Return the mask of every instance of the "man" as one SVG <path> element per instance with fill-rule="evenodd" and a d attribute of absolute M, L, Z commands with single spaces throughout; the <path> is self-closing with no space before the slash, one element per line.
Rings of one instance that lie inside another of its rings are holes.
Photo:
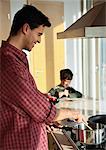
<path fill-rule="evenodd" d="M 55 104 L 59 102 L 59 101 L 62 97 L 75 98 L 80 98 L 82 97 L 82 93 L 79 93 L 81 92 L 75 90 L 74 88 L 70 87 L 70 84 L 73 78 L 73 74 L 71 70 L 69 69 L 64 69 L 60 70 L 60 82 L 61 80 L 60 84 L 53 88 L 51 88 L 49 92 L 48 92 L 50 96 L 52 96 L 57 99 L 54 99 L 53 103 Z"/>
<path fill-rule="evenodd" d="M 0 73 L 1 84 L 0 87 L 0 96 L 1 94 L 0 103 L 0 150 L 47 150 L 48 146 L 46 129 L 46 125 L 54 121 L 62 120 L 63 119 L 72 116 L 79 121 L 83 121 L 83 117 L 78 111 L 62 110 L 56 110 L 55 106 L 51 103 L 47 97 L 37 89 L 36 84 L 33 78 L 30 73 L 27 59 L 26 54 L 21 50 L 25 49 L 31 51 L 36 43 L 40 43 L 41 39 L 41 35 L 43 34 L 45 27 L 50 27 L 51 25 L 47 17 L 40 11 L 33 6 L 26 5 L 15 14 L 9 37 L 8 37 L 7 41 L 3 42 L 0 51 L 1 64 Z"/>

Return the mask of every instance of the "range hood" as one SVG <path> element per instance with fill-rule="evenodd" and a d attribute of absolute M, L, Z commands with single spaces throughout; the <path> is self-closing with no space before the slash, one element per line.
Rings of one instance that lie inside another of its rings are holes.
<path fill-rule="evenodd" d="M 82 38 L 106 38 L 106 2 L 104 2 L 95 6 L 91 9 L 85 14 L 69 27 L 63 32 L 57 33 L 57 37 L 58 39 L 73 38 L 81 37 Z"/>

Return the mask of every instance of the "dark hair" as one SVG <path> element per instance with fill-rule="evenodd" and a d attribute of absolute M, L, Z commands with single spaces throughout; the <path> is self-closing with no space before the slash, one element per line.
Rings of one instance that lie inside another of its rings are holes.
<path fill-rule="evenodd" d="M 26 23 L 28 23 L 31 29 L 31 30 L 40 26 L 41 25 L 49 27 L 51 26 L 51 22 L 50 24 L 48 17 L 46 16 L 39 10 L 33 6 L 29 5 L 24 5 L 24 7 L 17 12 L 14 17 L 13 22 L 10 33 L 10 35 L 16 35 L 20 28 Z"/>
<path fill-rule="evenodd" d="M 62 69 L 64 70 L 60 70 L 60 80 L 66 80 L 64 79 L 71 80 L 72 80 L 73 76 L 73 74 L 71 70 L 69 69 Z"/>

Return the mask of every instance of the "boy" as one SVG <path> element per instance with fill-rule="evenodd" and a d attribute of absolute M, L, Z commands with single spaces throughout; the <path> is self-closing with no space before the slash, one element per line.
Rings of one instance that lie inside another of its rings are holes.
<path fill-rule="evenodd" d="M 54 99 L 54 104 L 59 102 L 59 99 L 63 97 L 74 98 L 80 98 L 82 97 L 82 93 L 79 93 L 81 92 L 75 90 L 74 88 L 70 87 L 71 82 L 73 78 L 73 74 L 71 70 L 69 69 L 62 69 L 64 70 L 60 70 L 60 82 L 61 80 L 60 84 L 55 87 L 51 89 L 50 90 L 48 93 L 50 95 L 54 97 L 56 97 L 57 100 L 55 101 Z"/>

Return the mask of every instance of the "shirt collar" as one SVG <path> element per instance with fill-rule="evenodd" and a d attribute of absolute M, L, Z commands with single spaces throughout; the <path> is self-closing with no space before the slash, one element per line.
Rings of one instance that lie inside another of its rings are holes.
<path fill-rule="evenodd" d="M 26 58 L 27 59 L 26 55 L 27 57 L 26 53 L 19 49 L 17 49 L 17 48 L 6 41 L 2 41 L 1 47 L 6 48 L 6 52 L 7 51 L 12 53 L 22 61 L 23 61 L 25 65 L 28 65 L 27 62 Z"/>

